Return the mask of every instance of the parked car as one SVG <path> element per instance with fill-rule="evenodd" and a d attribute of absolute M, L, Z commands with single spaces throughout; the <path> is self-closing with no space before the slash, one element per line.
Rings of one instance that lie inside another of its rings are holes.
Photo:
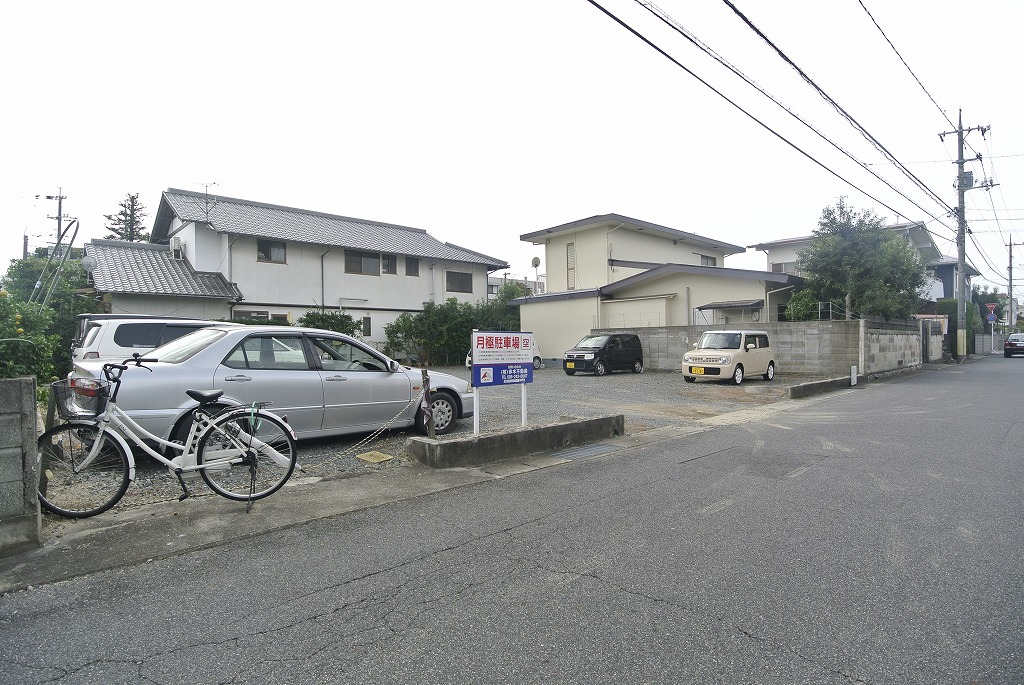
<path fill-rule="evenodd" d="M 1004 342 L 1004 357 L 1010 357 L 1016 354 L 1024 354 L 1024 333 L 1011 333 Z"/>
<path fill-rule="evenodd" d="M 254 402 L 270 402 L 273 413 L 286 416 L 298 439 L 373 431 L 394 418 L 393 427 L 415 426 L 425 429 L 420 403 L 413 402 L 422 384 L 422 371 L 403 366 L 359 340 L 336 332 L 286 326 L 236 326 L 228 324 L 206 327 L 154 349 L 146 355 L 157 359 L 150 371 L 132 366 L 124 373 L 117 404 L 143 427 L 163 439 L 182 440 L 187 436 L 195 403 L 185 396 L 185 389 L 224 390 L 217 403 L 225 405 L 248 405 Z M 458 419 L 472 416 L 475 409 L 469 383 L 453 376 L 431 371 L 432 407 L 436 432 L 449 433 Z M 73 375 L 100 378 L 102 361 L 76 361 Z"/>
<path fill-rule="evenodd" d="M 534 369 L 540 369 L 542 365 L 542 356 L 536 341 L 536 337 L 531 337 L 531 350 L 533 354 L 533 358 L 532 361 Z M 473 349 L 469 349 L 467 353 L 465 363 L 466 368 L 472 368 Z"/>
<path fill-rule="evenodd" d="M 693 383 L 697 378 L 717 380 L 726 379 L 739 386 L 747 376 L 760 375 L 767 381 L 773 381 L 776 371 L 776 365 L 767 332 L 755 330 L 704 331 L 693 351 L 685 353 L 682 363 L 682 372 L 686 382 Z"/>
<path fill-rule="evenodd" d="M 580 371 L 592 372 L 599 377 L 615 370 L 631 370 L 635 373 L 642 373 L 644 368 L 643 353 L 639 338 L 633 334 L 590 335 L 580 340 L 574 347 L 563 354 L 563 370 L 570 376 Z"/>
<path fill-rule="evenodd" d="M 92 314 L 84 314 L 77 317 L 76 336 L 72 344 L 72 361 L 94 359 L 122 361 L 135 353 L 144 354 L 157 347 L 202 328 L 224 323 L 213 321 L 168 317 Z"/>

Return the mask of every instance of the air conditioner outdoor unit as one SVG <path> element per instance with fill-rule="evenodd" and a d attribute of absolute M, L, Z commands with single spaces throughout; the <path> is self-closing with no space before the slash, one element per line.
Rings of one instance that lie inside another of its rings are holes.
<path fill-rule="evenodd" d="M 172 237 L 170 241 L 170 247 L 173 259 L 183 259 L 183 248 L 184 244 L 180 237 Z"/>

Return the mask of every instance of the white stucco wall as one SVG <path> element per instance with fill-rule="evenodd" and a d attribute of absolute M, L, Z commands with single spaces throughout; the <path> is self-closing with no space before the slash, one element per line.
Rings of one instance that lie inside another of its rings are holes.
<path fill-rule="evenodd" d="M 796 262 L 798 259 L 798 253 L 809 245 L 811 241 L 804 242 L 771 248 L 767 250 L 767 270 L 771 270 L 771 264 L 776 263 Z M 797 273 L 794 271 L 786 273 Z"/>
<path fill-rule="evenodd" d="M 328 306 L 383 308 L 401 310 L 420 310 L 425 301 L 439 302 L 452 297 L 462 302 L 475 302 L 486 298 L 486 268 L 482 265 L 448 262 L 436 262 L 420 258 L 419 276 L 406 276 L 405 256 L 398 255 L 397 274 L 364 275 L 345 273 L 344 249 L 289 242 L 286 248 L 286 262 L 281 264 L 256 261 L 256 239 L 238 237 L 233 241 L 231 249 L 231 275 L 242 292 L 246 302 L 315 307 L 324 304 Z M 473 293 L 452 293 L 445 290 L 445 270 L 473 273 Z M 323 303 L 321 303 L 321 256 L 325 251 L 323 275 Z"/>
<path fill-rule="evenodd" d="M 138 295 L 114 295 L 110 296 L 111 314 L 133 314 L 156 315 L 218 320 L 229 318 L 229 302 L 222 300 L 160 296 Z"/>

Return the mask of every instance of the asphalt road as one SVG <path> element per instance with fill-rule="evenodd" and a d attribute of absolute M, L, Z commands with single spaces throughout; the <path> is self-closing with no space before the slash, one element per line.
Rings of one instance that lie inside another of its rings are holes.
<path fill-rule="evenodd" d="M 994 359 L 918 374 L 845 392 L 769 419 L 410 500 L 202 551 L 8 595 L 0 600 L 0 679 L 6 682 L 537 682 L 1021 682 L 1024 678 L 1024 591 L 1022 359 Z"/>

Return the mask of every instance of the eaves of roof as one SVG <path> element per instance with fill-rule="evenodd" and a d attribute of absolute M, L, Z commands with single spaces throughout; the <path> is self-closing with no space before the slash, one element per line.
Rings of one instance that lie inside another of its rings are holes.
<path fill-rule="evenodd" d="M 152 239 L 155 243 L 168 241 L 171 222 L 175 217 L 184 222 L 200 222 L 208 224 L 215 231 L 228 234 L 358 250 L 386 252 L 442 261 L 482 264 L 490 270 L 509 268 L 505 261 L 456 245 L 439 241 L 423 229 L 229 197 L 170 188 L 163 193 L 154 223 Z"/>
<path fill-rule="evenodd" d="M 640 232 L 649 232 L 673 239 L 705 247 L 713 248 L 726 254 L 732 254 L 744 252 L 744 247 L 725 242 L 615 213 L 597 215 L 577 220 L 560 225 L 520 235 L 520 240 L 540 244 L 551 236 L 573 231 L 583 228 L 608 223 L 616 223 Z"/>

